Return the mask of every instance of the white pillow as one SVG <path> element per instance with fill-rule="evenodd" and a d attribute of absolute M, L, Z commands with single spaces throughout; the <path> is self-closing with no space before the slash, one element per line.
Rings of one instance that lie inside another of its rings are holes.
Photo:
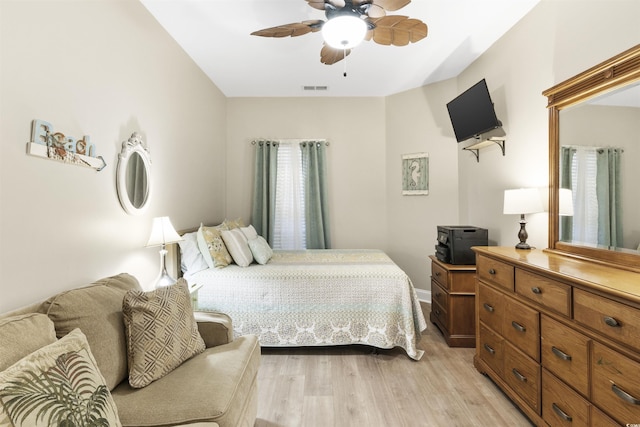
<path fill-rule="evenodd" d="M 198 246 L 197 236 L 198 232 L 192 232 L 190 233 L 186 233 L 182 236 L 183 240 L 178 242 L 181 253 L 181 271 L 185 274 L 193 274 L 208 268 L 208 266 L 203 255 Z"/>
<path fill-rule="evenodd" d="M 248 241 L 255 239 L 258 235 L 255 229 L 252 225 L 250 225 L 246 227 L 241 227 L 240 229 Z"/>
<path fill-rule="evenodd" d="M 236 264 L 242 267 L 245 267 L 249 265 L 253 262 L 253 258 L 252 253 L 247 243 L 246 238 L 240 229 L 236 228 L 234 229 L 221 231 L 221 236 L 231 256 Z"/>
<path fill-rule="evenodd" d="M 273 255 L 273 251 L 270 247 L 267 241 L 261 236 L 257 236 L 257 237 L 253 239 L 248 241 L 248 245 L 255 260 L 260 264 L 264 265 L 270 260 Z"/>

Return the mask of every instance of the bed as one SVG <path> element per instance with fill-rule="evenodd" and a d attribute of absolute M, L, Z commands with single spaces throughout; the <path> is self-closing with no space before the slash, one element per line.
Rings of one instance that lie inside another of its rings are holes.
<path fill-rule="evenodd" d="M 197 310 L 223 312 L 233 319 L 234 335 L 256 334 L 262 347 L 322 346 L 361 344 L 383 349 L 402 347 L 410 358 L 419 360 L 424 353 L 416 345 L 427 326 L 414 288 L 408 276 L 384 252 L 377 250 L 330 250 L 276 251 L 265 265 L 254 263 L 246 267 L 231 264 L 223 268 L 208 268 L 195 272 L 186 271 L 183 276 L 191 286 L 198 286 Z"/>

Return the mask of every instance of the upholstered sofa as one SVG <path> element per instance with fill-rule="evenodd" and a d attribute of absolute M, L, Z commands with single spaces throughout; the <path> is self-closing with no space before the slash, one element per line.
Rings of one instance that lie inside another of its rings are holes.
<path fill-rule="evenodd" d="M 129 382 L 127 335 L 123 319 L 123 298 L 130 289 L 141 291 L 137 280 L 126 273 L 96 281 L 88 286 L 62 292 L 41 303 L 0 315 L 0 371 L 8 372 L 28 355 L 59 341 L 77 327 L 86 337 L 92 355 L 116 406 L 119 419 L 123 426 L 172 426 L 176 425 L 233 427 L 254 425 L 257 411 L 257 375 L 260 359 L 260 347 L 254 335 L 233 338 L 231 319 L 223 314 L 194 312 L 197 329 L 206 347 L 203 351 L 188 359 L 160 378 L 141 388 L 133 388 Z"/>

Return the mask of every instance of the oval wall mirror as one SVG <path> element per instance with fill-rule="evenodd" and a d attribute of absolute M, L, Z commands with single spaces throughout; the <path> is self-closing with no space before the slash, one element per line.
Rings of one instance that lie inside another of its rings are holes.
<path fill-rule="evenodd" d="M 118 157 L 118 162 L 116 174 L 116 186 L 119 200 L 121 205 L 126 212 L 133 215 L 138 215 L 144 212 L 148 204 L 151 193 L 150 166 L 150 156 L 148 148 L 138 133 L 134 132 L 128 140 L 122 143 L 122 149 Z"/>

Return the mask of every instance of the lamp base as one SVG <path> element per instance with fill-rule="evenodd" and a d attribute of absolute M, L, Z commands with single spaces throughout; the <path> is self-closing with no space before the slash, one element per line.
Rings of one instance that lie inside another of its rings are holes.
<path fill-rule="evenodd" d="M 156 279 L 154 283 L 155 289 L 172 285 L 176 283 L 176 280 L 167 273 L 165 259 L 167 252 L 164 244 L 160 252 L 160 262 L 161 266 L 159 274 Z"/>
<path fill-rule="evenodd" d="M 526 243 L 527 237 L 528 239 L 528 234 L 525 227 L 526 223 L 525 219 L 524 214 L 521 214 L 520 227 L 520 229 L 518 233 L 518 237 L 520 241 L 515 247 L 518 249 L 522 249 L 529 250 L 533 248 L 530 245 Z"/>
<path fill-rule="evenodd" d="M 165 270 L 165 272 L 160 274 L 156 280 L 154 285 L 156 289 L 161 287 L 165 287 L 170 286 L 176 283 L 176 279 L 172 278 Z"/>

